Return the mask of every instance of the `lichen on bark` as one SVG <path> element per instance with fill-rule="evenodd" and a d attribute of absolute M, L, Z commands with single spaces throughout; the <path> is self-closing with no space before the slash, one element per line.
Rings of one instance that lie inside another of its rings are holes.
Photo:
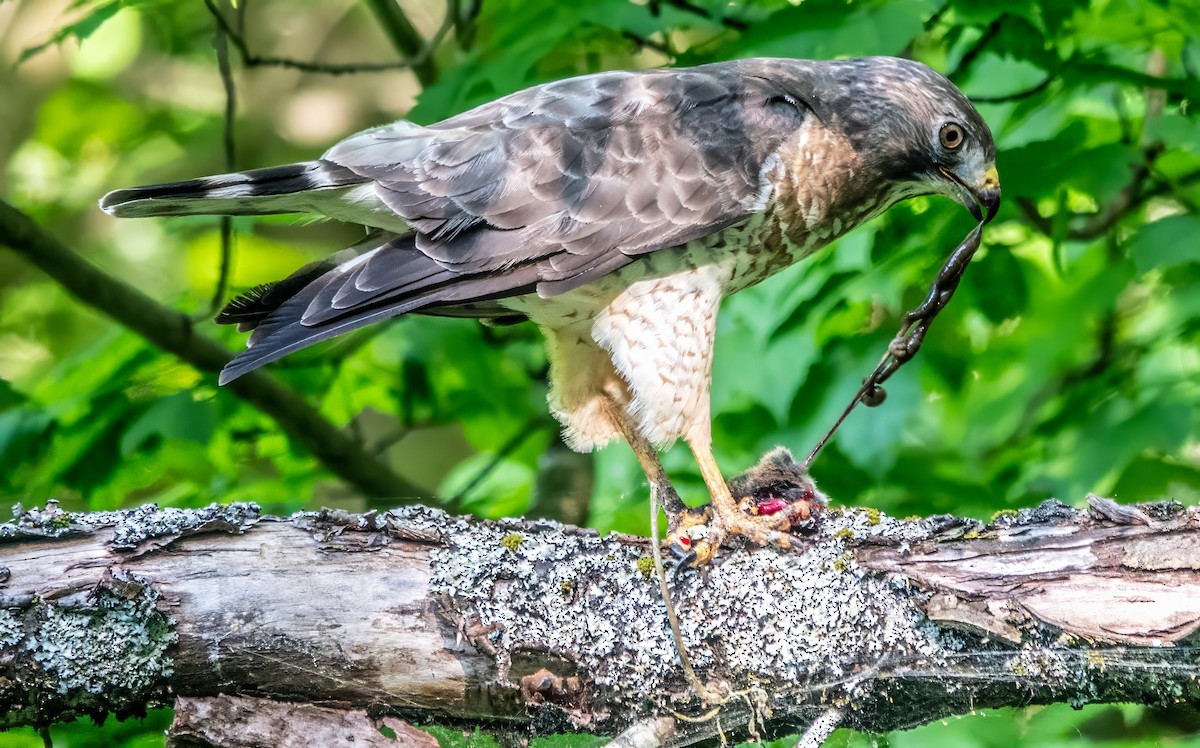
<path fill-rule="evenodd" d="M 558 707 L 582 728 L 608 712 L 638 714 L 645 703 L 655 703 L 665 711 L 698 706 L 682 678 L 659 590 L 638 568 L 646 547 L 640 539 L 581 534 L 552 522 L 460 523 L 446 534 L 448 545 L 432 555 L 431 591 L 441 597 L 463 635 L 496 658 L 501 684 L 530 690 L 522 678 L 544 666 L 561 678 L 583 673 L 583 687 L 577 694 L 565 688 L 539 697 L 536 707 Z M 794 708 L 823 692 L 857 699 L 873 680 L 871 665 L 896 657 L 907 659 L 943 657 L 965 648 L 975 638 L 930 624 L 921 607 L 928 596 L 903 578 L 862 569 L 854 560 L 853 543 L 873 537 L 897 545 L 927 539 L 936 530 L 933 522 L 901 522 L 869 510 L 830 511 L 809 542 L 790 552 L 743 548 L 724 551 L 720 562 L 674 579 L 672 592 L 690 654 L 703 677 L 724 680 L 732 691 L 770 693 L 757 707 L 764 712 Z M 524 538 L 520 544 L 504 543 L 519 526 Z"/>
<path fill-rule="evenodd" d="M 53 601 L 35 600 L 20 608 L 8 608 L 0 614 L 0 728 L 28 724 L 45 724 L 84 715 L 102 718 L 107 713 L 140 713 L 151 705 L 170 704 L 167 685 L 173 666 L 166 650 L 177 640 L 172 621 L 157 609 L 159 593 L 137 577 L 113 571 L 96 589 L 72 594 Z"/>

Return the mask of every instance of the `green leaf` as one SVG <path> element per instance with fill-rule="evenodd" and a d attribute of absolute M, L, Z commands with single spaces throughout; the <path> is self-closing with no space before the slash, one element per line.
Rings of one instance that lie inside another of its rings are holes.
<path fill-rule="evenodd" d="M 1193 215 L 1177 215 L 1167 217 L 1143 226 L 1126 242 L 1125 249 L 1135 261 L 1138 271 L 1144 273 L 1156 268 L 1164 269 L 1178 265 L 1200 261 L 1200 249 L 1197 244 L 1197 239 L 1200 235 L 1200 217 Z"/>
<path fill-rule="evenodd" d="M 23 50 L 18 57 L 18 64 L 52 46 L 59 44 L 68 39 L 74 39 L 81 42 L 93 34 L 122 8 L 122 0 L 109 0 L 93 6 L 79 19 L 59 29 L 46 41 Z M 82 4 L 76 2 L 76 7 Z"/>
<path fill-rule="evenodd" d="M 1003 174 L 1005 194 L 1036 199 L 1057 197 L 1065 187 L 1093 197 L 1099 205 L 1107 204 L 1131 181 L 1132 167 L 1142 156 L 1135 147 L 1118 143 L 1090 146 L 1087 125 L 1082 121 L 1075 121 L 1049 140 L 1034 142 L 1018 148 L 1001 150 L 998 156 L 998 169 Z"/>
<path fill-rule="evenodd" d="M 16 407 L 0 413 L 0 465 L 14 466 L 32 458 L 34 454 L 41 452 L 38 445 L 44 445 L 44 440 L 54 421 L 52 415 L 44 410 L 34 407 Z"/>
<path fill-rule="evenodd" d="M 1188 151 L 1193 154 L 1200 153 L 1200 122 L 1193 116 L 1189 117 L 1174 113 L 1169 113 L 1147 125 L 1146 138 L 1150 140 L 1161 140 L 1167 147 Z"/>
<path fill-rule="evenodd" d="M 7 381 L 0 377 L 0 411 L 4 411 L 22 403 L 27 400 L 26 396 L 18 391 Z"/>
<path fill-rule="evenodd" d="M 120 439 L 120 451 L 122 455 L 128 455 L 142 448 L 149 439 L 156 438 L 167 440 L 179 440 L 205 443 L 209 442 L 216 427 L 217 415 L 213 401 L 197 401 L 189 390 L 159 400 L 148 408 L 126 428 Z"/>
<path fill-rule="evenodd" d="M 431 725 L 418 725 L 420 729 L 434 736 L 438 741 L 440 748 L 499 748 L 499 745 L 494 738 L 478 730 L 473 733 L 466 733 L 462 731 Z"/>
<path fill-rule="evenodd" d="M 737 41 L 738 56 L 770 56 L 817 59 L 896 54 L 920 31 L 925 20 L 936 10 L 937 4 L 929 0 L 895 0 L 891 2 L 866 1 L 849 3 L 842 0 L 808 0 L 796 6 L 784 8 L 753 27 Z"/>

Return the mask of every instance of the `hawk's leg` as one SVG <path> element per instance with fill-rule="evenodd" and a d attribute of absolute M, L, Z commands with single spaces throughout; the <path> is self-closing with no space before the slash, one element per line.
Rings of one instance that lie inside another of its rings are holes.
<path fill-rule="evenodd" d="M 634 424 L 619 393 L 609 392 L 605 398 L 605 409 L 609 417 L 628 441 L 650 483 L 651 497 L 650 504 L 651 548 L 660 587 L 673 637 L 680 656 L 680 661 L 686 678 L 695 692 L 705 703 L 717 703 L 722 700 L 720 695 L 699 678 L 687 653 L 680 626 L 670 595 L 662 560 L 658 530 L 658 516 L 660 499 L 668 516 L 668 539 L 678 533 L 686 534 L 689 527 L 706 525 L 711 513 L 706 509 L 692 509 L 682 502 L 667 476 L 656 451 Z"/>
<path fill-rule="evenodd" d="M 681 537 L 688 537 L 689 528 L 708 525 L 711 513 L 708 508 L 690 508 L 682 501 L 666 474 L 655 448 L 640 432 L 630 417 L 621 398 L 609 394 L 606 398 L 607 414 L 629 444 L 649 482 L 652 490 L 656 492 L 668 519 L 667 539 L 672 542 Z"/>

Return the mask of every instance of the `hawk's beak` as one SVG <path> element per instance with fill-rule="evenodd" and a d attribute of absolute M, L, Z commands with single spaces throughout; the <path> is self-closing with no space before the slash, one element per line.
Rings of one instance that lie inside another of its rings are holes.
<path fill-rule="evenodd" d="M 994 165 L 990 165 L 980 178 L 972 179 L 965 179 L 953 171 L 943 168 L 939 169 L 944 176 L 962 186 L 974 200 L 966 205 L 975 219 L 986 224 L 994 218 L 999 209 L 1001 201 L 1001 194 L 998 173 Z"/>

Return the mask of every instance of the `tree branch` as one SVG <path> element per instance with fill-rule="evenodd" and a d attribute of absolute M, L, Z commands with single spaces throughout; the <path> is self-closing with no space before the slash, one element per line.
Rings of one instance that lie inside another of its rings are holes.
<path fill-rule="evenodd" d="M 673 60 L 679 54 L 667 44 L 659 42 L 629 30 L 622 30 L 621 35 L 635 44 L 638 49 L 651 49 Z"/>
<path fill-rule="evenodd" d="M 1072 58 L 1063 64 L 1063 73 L 1086 80 L 1102 79 L 1106 82 L 1118 83 L 1152 89 L 1162 90 L 1179 98 L 1194 100 L 1200 97 L 1200 81 L 1190 78 L 1172 78 L 1162 77 L 1146 72 L 1108 63 L 1076 58 Z"/>
<path fill-rule="evenodd" d="M 747 31 L 751 24 L 739 18 L 712 13 L 709 9 L 688 0 L 656 0 L 650 3 L 651 12 L 655 15 L 659 14 L 659 4 L 665 4 L 690 14 L 721 24 L 727 28 L 739 31 Z"/>
<path fill-rule="evenodd" d="M 1054 75 L 1047 75 L 1042 81 L 1026 89 L 1012 93 L 994 96 L 972 96 L 971 101 L 977 104 L 988 104 L 1009 103 L 1022 100 L 1036 95 L 1046 90 L 1053 82 L 1057 77 Z"/>
<path fill-rule="evenodd" d="M 431 50 L 432 46 L 424 40 L 406 16 L 396 0 L 363 0 L 376 18 L 392 45 L 399 54 L 414 59 L 411 68 L 423 87 L 428 87 L 437 81 L 437 68 L 427 50 Z M 453 24 L 453 14 L 447 10 L 447 22 Z"/>
<path fill-rule="evenodd" d="M 579 728 L 602 734 L 656 735 L 681 745 L 725 732 L 781 735 L 839 709 L 847 726 L 870 731 L 901 729 L 977 708 L 1061 701 L 1198 702 L 1195 632 L 1200 625 L 1200 511 L 1173 503 L 1127 507 L 1091 496 L 1089 510 L 1077 511 L 1053 501 L 988 524 L 945 516 L 901 522 L 864 508 L 827 511 L 817 529 L 790 551 L 725 549 L 716 563 L 676 580 L 673 591 L 691 656 L 705 673 L 730 682 L 734 693 L 711 714 L 700 709 L 681 678 L 658 589 L 644 572 L 645 539 L 596 533 L 547 522 L 479 522 L 416 506 L 381 514 L 310 513 L 286 519 L 260 518 L 252 505 L 79 514 L 33 509 L 0 529 L 0 726 L 42 725 L 80 715 L 239 696 L 367 710 L 367 715 L 529 725 L 537 733 Z"/>
<path fill-rule="evenodd" d="M 953 69 L 946 74 L 951 81 L 959 81 L 969 72 L 979 57 L 999 34 L 1003 28 L 1003 23 L 1008 14 L 1002 13 L 989 23 L 980 36 L 963 54 Z"/>
<path fill-rule="evenodd" d="M 1067 224 L 1064 238 L 1075 241 L 1089 241 L 1104 235 L 1122 219 L 1142 204 L 1147 198 L 1162 193 L 1160 189 L 1146 190 L 1146 183 L 1152 171 L 1155 160 L 1164 148 L 1160 143 L 1148 145 L 1144 150 L 1144 159 L 1133 166 L 1131 180 L 1112 201 L 1093 214 L 1084 215 L 1073 214 L 1067 218 Z M 1037 209 L 1036 203 L 1028 197 L 1019 196 L 1016 200 L 1027 220 L 1039 231 L 1048 236 L 1055 236 L 1055 218 L 1042 216 Z"/>
<path fill-rule="evenodd" d="M 19 210 L 0 199 L 0 244 L 16 251 L 73 294 L 76 298 L 110 317 L 164 351 L 171 353 L 202 372 L 217 373 L 235 354 L 217 342 L 196 332 L 188 317 L 161 304 L 136 289 L 112 277 L 76 255 Z M 275 421 L 286 434 L 310 452 L 328 470 L 372 497 L 389 497 L 400 503 L 416 501 L 422 491 L 370 455 L 356 442 L 322 416 L 296 392 L 258 370 L 232 382 L 225 388 Z"/>
<path fill-rule="evenodd" d="M 455 24 L 455 18 L 449 8 L 442 26 L 432 39 L 412 55 L 397 61 L 373 63 L 328 63 L 282 57 L 258 55 L 252 52 L 244 34 L 244 22 L 246 11 L 244 7 L 238 13 L 239 29 L 235 30 L 212 0 L 204 0 L 206 6 L 220 29 L 238 51 L 240 57 L 246 67 L 266 66 L 293 69 L 305 72 L 338 76 L 351 74 L 383 72 L 411 68 L 423 83 L 421 69 L 432 64 L 432 55 L 436 48 Z"/>
<path fill-rule="evenodd" d="M 467 482 L 465 486 L 446 502 L 446 510 L 451 511 L 459 511 L 466 500 L 499 466 L 522 446 L 524 442 L 539 432 L 551 428 L 558 429 L 557 423 L 546 414 L 531 419 L 498 448 L 486 464 Z"/>

